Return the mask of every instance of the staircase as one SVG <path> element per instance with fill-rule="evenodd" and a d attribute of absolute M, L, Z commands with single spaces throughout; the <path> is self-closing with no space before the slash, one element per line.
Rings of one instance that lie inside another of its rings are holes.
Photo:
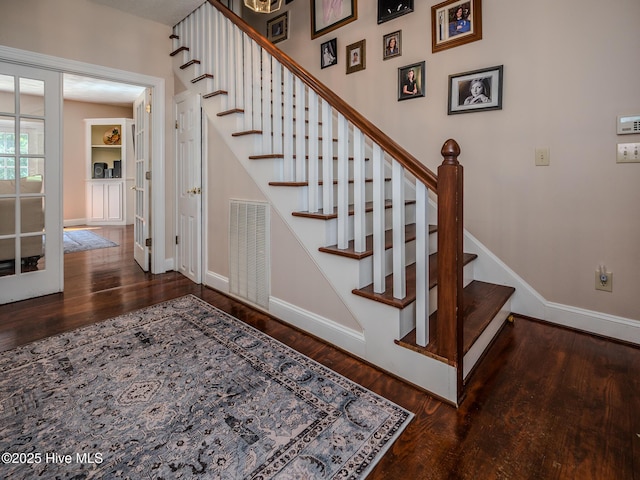
<path fill-rule="evenodd" d="M 464 231 L 462 193 L 463 169 L 458 160 L 460 149 L 454 140 L 447 141 L 442 148 L 443 162 L 436 175 L 219 2 L 210 0 L 174 27 L 172 34 L 174 70 L 186 85 L 203 98 L 203 108 L 209 120 L 269 200 L 270 208 L 277 209 L 363 328 L 363 334 L 325 339 L 457 405 L 463 400 L 465 382 L 509 316 L 513 288 L 483 280 L 473 270 L 484 250 L 463 252 L 463 245 L 476 245 Z"/>

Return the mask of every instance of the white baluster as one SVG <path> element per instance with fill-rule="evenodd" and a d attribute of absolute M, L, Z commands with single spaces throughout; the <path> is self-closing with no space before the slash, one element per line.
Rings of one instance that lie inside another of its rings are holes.
<path fill-rule="evenodd" d="M 250 39 L 250 41 L 252 52 L 252 89 L 253 87 L 252 98 L 253 103 L 252 110 L 251 130 L 262 130 L 262 98 L 261 86 L 262 82 L 262 74 L 263 74 L 261 62 L 262 57 L 261 52 L 261 48 L 257 43 Z"/>
<path fill-rule="evenodd" d="M 294 88 L 293 83 L 293 73 L 285 69 L 284 72 L 283 95 L 284 99 L 283 106 L 283 150 L 284 156 L 283 175 L 283 181 L 294 181 L 294 142 L 293 123 L 294 119 L 293 92 Z"/>
<path fill-rule="evenodd" d="M 296 78 L 295 81 L 295 142 L 295 181 L 302 182 L 307 181 L 305 164 L 306 158 L 306 148 L 305 101 L 305 86 L 300 78 Z"/>
<path fill-rule="evenodd" d="M 247 131 L 252 129 L 253 111 L 253 64 L 252 55 L 253 51 L 250 37 L 244 33 L 243 38 L 244 51 L 243 66 L 243 77 L 239 77 L 244 80 L 244 104 L 243 129 Z"/>
<path fill-rule="evenodd" d="M 416 184 L 416 343 L 420 346 L 426 346 L 429 342 L 429 247 L 428 188 L 421 182 L 417 181 Z"/>
<path fill-rule="evenodd" d="M 234 100 L 232 108 L 244 109 L 244 83 L 243 79 L 244 67 L 244 36 L 242 32 L 235 24 L 232 28 L 233 30 L 234 53 L 232 61 L 235 67 L 235 72 L 229 83 L 230 90 L 234 92 L 233 96 Z"/>
<path fill-rule="evenodd" d="M 319 161 L 318 157 L 319 143 L 318 106 L 318 94 L 309 88 L 308 95 L 308 187 L 308 211 L 312 213 L 318 212 L 319 208 L 318 204 L 319 176 L 318 172 L 319 168 Z"/>
<path fill-rule="evenodd" d="M 383 152 L 379 145 L 374 144 L 373 149 L 372 165 L 373 173 L 373 261 L 374 293 L 384 293 L 385 289 L 385 278 L 386 274 L 385 261 L 385 191 L 384 158 Z"/>
<path fill-rule="evenodd" d="M 356 252 L 364 252 L 366 248 L 366 218 L 365 205 L 366 201 L 365 182 L 365 153 L 364 136 L 362 132 L 354 126 L 353 128 L 354 156 L 353 165 L 354 179 L 354 246 Z"/>
<path fill-rule="evenodd" d="M 194 24 L 195 28 L 195 32 L 194 32 L 196 40 L 195 44 L 196 48 L 194 54 L 194 58 L 201 62 L 194 65 L 194 78 L 196 78 L 207 72 L 204 68 L 205 59 L 204 58 L 204 42 L 208 29 L 205 28 L 204 21 L 205 9 L 201 7 L 194 12 L 195 16 L 195 20 Z"/>
<path fill-rule="evenodd" d="M 333 118 L 331 105 L 322 98 L 322 165 L 323 189 L 323 212 L 326 214 L 334 211 L 334 198 L 333 183 L 334 179 L 333 164 L 333 151 L 332 124 Z"/>
<path fill-rule="evenodd" d="M 283 100 L 282 93 L 282 75 L 283 69 L 281 64 L 274 58 L 272 61 L 272 89 L 273 141 L 273 153 L 283 153 L 283 133 L 282 104 Z"/>
<path fill-rule="evenodd" d="M 338 237 L 338 248 L 345 249 L 348 247 L 349 238 L 349 197 L 348 193 L 349 187 L 349 176 L 348 141 L 349 133 L 347 120 L 342 114 L 338 114 L 338 166 L 337 170 L 338 188 L 338 209 L 337 229 Z"/>
<path fill-rule="evenodd" d="M 393 244 L 393 297 L 399 299 L 406 297 L 406 270 L 405 253 L 406 249 L 405 238 L 405 196 L 404 191 L 405 179 L 404 168 L 395 158 L 392 162 L 392 212 Z"/>
<path fill-rule="evenodd" d="M 273 137 L 272 132 L 272 112 L 271 108 L 272 104 L 272 68 L 271 55 L 263 49 L 262 52 L 262 104 L 261 108 L 262 112 L 262 145 L 263 153 L 268 154 L 273 153 L 272 141 Z"/>

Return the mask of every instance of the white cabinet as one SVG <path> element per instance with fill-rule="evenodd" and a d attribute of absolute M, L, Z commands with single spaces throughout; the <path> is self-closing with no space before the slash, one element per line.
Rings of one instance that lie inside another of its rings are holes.
<path fill-rule="evenodd" d="M 100 224 L 104 225 L 129 224 L 133 223 L 134 194 L 132 188 L 135 183 L 134 174 L 133 145 L 132 128 L 133 120 L 122 118 L 104 118 L 100 119 L 86 119 L 87 168 L 86 193 L 86 215 L 88 224 Z"/>

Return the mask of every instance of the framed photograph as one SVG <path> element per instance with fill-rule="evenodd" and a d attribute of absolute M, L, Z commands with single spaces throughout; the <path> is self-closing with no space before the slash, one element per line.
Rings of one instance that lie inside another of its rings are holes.
<path fill-rule="evenodd" d="M 426 83 L 425 61 L 413 64 L 405 66 L 398 69 L 398 101 L 421 97 L 425 97 Z"/>
<path fill-rule="evenodd" d="M 332 31 L 357 19 L 357 0 L 311 0 L 311 35 L 312 39 L 320 36 Z"/>
<path fill-rule="evenodd" d="M 337 64 L 337 38 L 328 41 L 321 44 L 321 69 L 323 69 Z"/>
<path fill-rule="evenodd" d="M 346 73 L 348 74 L 363 70 L 366 68 L 366 40 L 362 40 L 346 47 Z"/>
<path fill-rule="evenodd" d="M 482 15 L 481 0 L 448 0 L 431 8 L 432 40 L 432 51 L 433 53 L 482 39 Z"/>
<path fill-rule="evenodd" d="M 377 23 L 380 24 L 398 17 L 414 11 L 414 0 L 378 0 L 377 19 Z"/>
<path fill-rule="evenodd" d="M 397 56 L 401 56 L 401 31 L 397 31 L 383 36 L 383 61 Z"/>
<path fill-rule="evenodd" d="M 267 39 L 275 44 L 288 38 L 288 11 L 283 14 L 273 18 L 267 21 Z"/>
<path fill-rule="evenodd" d="M 501 65 L 484 69 L 456 74 L 449 76 L 448 115 L 479 111 L 494 110 L 502 110 L 503 66 Z"/>

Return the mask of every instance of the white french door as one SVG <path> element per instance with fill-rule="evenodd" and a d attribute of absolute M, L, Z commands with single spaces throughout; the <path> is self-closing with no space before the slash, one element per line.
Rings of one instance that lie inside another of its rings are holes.
<path fill-rule="evenodd" d="M 176 252 L 178 271 L 197 284 L 201 283 L 202 247 L 202 149 L 202 131 L 200 96 L 186 92 L 175 97 L 176 141 L 177 194 L 178 206 L 178 243 Z"/>
<path fill-rule="evenodd" d="M 149 236 L 150 223 L 149 218 L 149 179 L 146 175 L 149 171 L 150 147 L 150 134 L 151 130 L 149 109 L 150 101 L 150 90 L 146 89 L 144 93 L 134 102 L 134 129 L 135 183 L 133 188 L 135 192 L 134 199 L 134 259 L 145 272 L 149 271 L 150 265 L 150 249 L 147 243 Z"/>
<path fill-rule="evenodd" d="M 61 136 L 62 114 L 61 76 L 59 72 L 0 62 L 0 304 L 63 291 L 61 180 Z"/>

